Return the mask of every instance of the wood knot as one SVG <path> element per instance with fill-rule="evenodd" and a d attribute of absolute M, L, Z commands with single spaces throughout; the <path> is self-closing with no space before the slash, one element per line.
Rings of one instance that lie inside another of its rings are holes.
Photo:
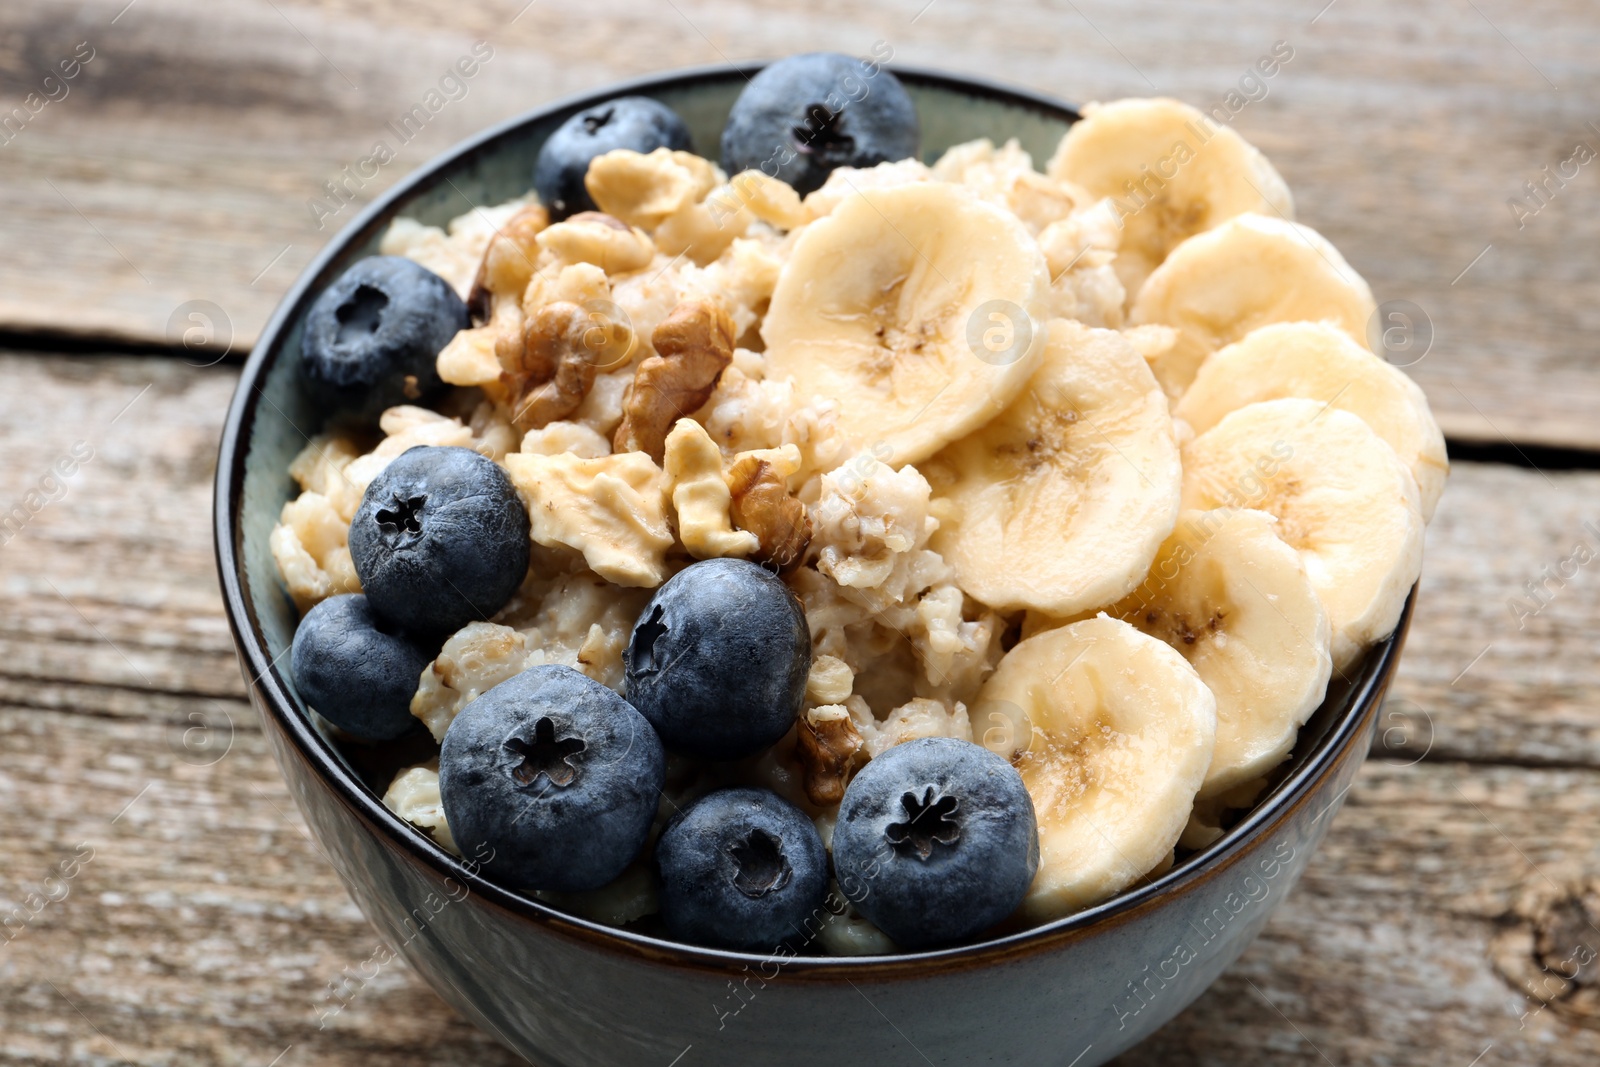
<path fill-rule="evenodd" d="M 1501 920 L 1502 928 L 1491 941 L 1490 954 L 1495 968 L 1508 983 L 1530 999 L 1524 1021 L 1548 1009 L 1562 1017 L 1564 1021 L 1600 1031 L 1600 880 L 1591 880 L 1558 889 L 1551 885 L 1528 891 Z"/>

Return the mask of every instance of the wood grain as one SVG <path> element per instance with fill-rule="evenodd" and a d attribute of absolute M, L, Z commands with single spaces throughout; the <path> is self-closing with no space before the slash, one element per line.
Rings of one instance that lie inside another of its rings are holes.
<path fill-rule="evenodd" d="M 0 356 L 0 506 L 21 499 L 80 440 L 95 455 L 0 551 L 0 803 L 7 815 L 0 878 L 0 921 L 32 895 L 60 897 L 0 942 L 0 1064 L 271 1064 L 511 1065 L 515 1060 L 453 1014 L 400 964 L 383 971 L 348 1008 L 319 1025 L 322 990 L 378 947 L 294 811 L 243 693 L 215 585 L 208 520 L 216 435 L 237 373 L 159 358 Z M 1600 741 L 1588 710 L 1600 703 L 1600 675 L 1585 644 L 1600 628 L 1587 569 L 1519 632 L 1504 602 L 1525 578 L 1570 552 L 1600 486 L 1600 476 L 1460 464 L 1429 534 L 1426 581 L 1397 693 L 1406 717 L 1389 723 L 1390 758 L 1369 763 L 1305 878 L 1257 942 L 1213 990 L 1123 1063 L 1264 1067 L 1315 1062 L 1464 1066 L 1493 1042 L 1481 1063 L 1589 1065 L 1600 1052 L 1599 1020 L 1582 990 L 1558 987 L 1544 971 L 1573 950 L 1540 953 L 1538 937 L 1574 940 L 1569 893 L 1600 876 Z M 68 880 L 59 876 L 83 844 L 94 853 Z M 1486 642 L 1494 647 L 1457 677 Z"/>
<path fill-rule="evenodd" d="M 1412 300 L 1429 324 L 1433 347 L 1413 368 L 1452 438 L 1600 448 L 1600 373 L 1586 344 L 1600 326 L 1600 282 L 1591 267 L 1600 227 L 1597 168 L 1584 165 L 1519 222 L 1506 203 L 1585 143 L 1598 151 L 1600 10 L 1579 0 L 1517 6 L 1507 0 L 1412 0 L 1395 4 L 1245 1 L 1224 6 L 1090 0 L 1070 4 L 905 0 L 880 5 L 694 0 L 648 6 L 608 0 L 576 6 L 501 0 L 466 7 L 427 0 L 243 0 L 225 5 L 188 0 L 91 0 L 67 6 L 45 0 L 11 0 L 0 40 L 0 104 L 13 107 L 84 40 L 96 50 L 63 99 L 46 105 L 0 152 L 0 183 L 9 191 L 0 236 L 0 329 L 180 343 L 186 330 L 215 347 L 248 348 L 282 290 L 355 208 L 350 205 L 319 231 L 307 206 L 326 181 L 370 153 L 385 124 L 417 101 L 476 39 L 497 50 L 462 100 L 451 103 L 356 195 L 359 204 L 460 137 L 557 96 L 656 69 L 820 48 L 860 52 L 886 40 L 899 61 L 1001 78 L 1079 101 L 1161 93 L 1216 107 L 1275 41 L 1289 42 L 1295 56 L 1233 123 L 1275 160 L 1295 191 L 1299 216 L 1334 240 L 1383 300 Z M 208 322 L 173 314 L 193 300 L 223 309 Z"/>

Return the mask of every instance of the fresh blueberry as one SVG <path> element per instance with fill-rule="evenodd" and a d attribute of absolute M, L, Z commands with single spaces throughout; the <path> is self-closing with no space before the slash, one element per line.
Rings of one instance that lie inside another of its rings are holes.
<path fill-rule="evenodd" d="M 628 149 L 646 154 L 662 146 L 674 150 L 692 151 L 688 126 L 671 108 L 645 96 L 620 97 L 578 112 L 561 125 L 543 144 L 534 167 L 534 187 L 554 222 L 585 210 L 597 210 L 584 184 L 589 165 L 595 157 L 617 149 Z"/>
<path fill-rule="evenodd" d="M 410 704 L 421 674 L 433 657 L 424 646 L 381 625 L 364 595 L 350 594 L 325 599 L 304 615 L 295 633 L 291 653 L 292 674 L 299 693 L 322 717 L 357 738 L 370 741 L 392 740 L 420 724 L 410 713 Z"/>
<path fill-rule="evenodd" d="M 1019 772 L 1006 761 L 983 747 L 960 739 L 933 737 L 898 744 L 868 762 L 846 788 L 832 840 L 833 861 L 841 889 L 859 911 L 903 949 L 929 948 L 964 940 L 1008 917 L 1021 903 L 1038 867 L 1039 851 L 1034 807 Z"/>
<path fill-rule="evenodd" d="M 694 563 L 670 579 L 658 590 L 638 620 L 625 653 L 625 693 L 673 751 L 700 758 L 722 760 L 742 758 L 767 748 L 787 733 L 801 707 L 811 660 L 810 632 L 799 601 L 776 575 L 747 560 L 720 558 Z"/>
<path fill-rule="evenodd" d="M 819 919 L 828 882 L 827 856 L 821 839 L 811 820 L 795 807 L 766 789 L 728 788 L 701 797 L 672 822 L 657 841 L 655 857 L 660 880 L 660 914 L 670 934 L 681 941 L 723 948 L 762 951 L 805 938 L 807 919 Z"/>
<path fill-rule="evenodd" d="M 810 53 L 785 58 L 767 67 L 750 80 L 733 105 L 721 136 L 721 165 L 729 175 L 757 168 L 788 183 L 803 196 L 821 186 L 831 171 L 840 166 L 866 167 L 917 156 L 920 136 L 916 107 L 898 79 L 877 64 L 834 53 Z"/>
<path fill-rule="evenodd" d="M 358 261 L 316 299 L 307 315 L 302 343 L 301 372 L 316 394 L 332 407 L 368 414 L 428 395 L 441 385 L 436 369 L 436 355 L 460 330 L 470 325 L 466 305 L 445 280 L 407 258 L 379 255 Z"/>
<path fill-rule="evenodd" d="M 530 558 L 530 522 L 525 508 L 505 472 L 491 460 L 467 447 L 415 446 L 396 458 L 370 483 L 350 528 L 349 547 L 361 585 L 377 614 L 394 625 L 413 633 L 449 633 L 474 620 L 488 619 L 504 605 L 525 578 Z"/>
<path fill-rule="evenodd" d="M 514 889 L 576 891 L 599 888 L 615 879 L 636 857 L 647 840 L 664 779 L 665 758 L 661 743 L 647 722 L 616 693 L 568 666 L 535 666 L 494 687 L 465 706 L 449 726 L 440 751 L 439 786 L 446 821 L 456 842 L 470 853 L 493 850 L 485 868 L 492 878 Z"/>

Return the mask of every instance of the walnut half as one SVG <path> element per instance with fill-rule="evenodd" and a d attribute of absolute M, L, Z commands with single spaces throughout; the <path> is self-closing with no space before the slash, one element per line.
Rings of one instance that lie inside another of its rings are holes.
<path fill-rule="evenodd" d="M 744 454 L 737 459 L 725 474 L 731 497 L 730 515 L 736 528 L 754 533 L 760 546 L 750 558 L 772 565 L 781 572 L 800 564 L 811 537 L 811 523 L 805 505 L 788 492 L 785 474 L 757 454 Z"/>
<path fill-rule="evenodd" d="M 525 321 L 521 356 L 502 377 L 513 389 L 512 422 L 521 431 L 540 429 L 550 422 L 567 417 L 578 409 L 594 380 L 597 367 L 596 355 L 584 342 L 591 326 L 583 308 L 569 302 L 559 301 L 544 306 Z"/>
<path fill-rule="evenodd" d="M 659 464 L 663 459 L 666 436 L 680 417 L 691 415 L 707 402 L 722 371 L 731 363 L 736 331 L 730 314 L 720 301 L 707 298 L 681 302 L 652 332 L 652 343 L 656 353 L 638 365 L 613 442 L 615 452 L 643 451 Z"/>
<path fill-rule="evenodd" d="M 531 205 L 519 211 L 491 238 L 479 267 L 467 303 L 474 325 L 485 325 L 491 317 L 491 295 L 517 298 L 533 274 L 540 249 L 536 238 L 549 224 L 548 212 L 541 206 Z"/>
<path fill-rule="evenodd" d="M 828 705 L 810 709 L 799 719 L 795 753 L 802 770 L 803 785 L 810 801 L 820 806 L 834 805 L 842 801 L 852 765 L 862 749 L 863 741 L 852 722 L 849 713 L 842 705 Z"/>

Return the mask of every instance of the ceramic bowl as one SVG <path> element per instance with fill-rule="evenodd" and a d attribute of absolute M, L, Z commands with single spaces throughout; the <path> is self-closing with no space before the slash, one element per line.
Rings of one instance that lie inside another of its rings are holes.
<path fill-rule="evenodd" d="M 296 492 L 286 468 L 319 425 L 294 371 L 305 313 L 314 297 L 353 261 L 373 253 L 387 224 L 401 213 L 433 224 L 525 192 L 540 143 L 569 114 L 611 96 L 641 92 L 672 106 L 687 120 L 700 151 L 714 153 L 729 105 L 758 65 L 734 65 L 649 77 L 544 107 L 479 135 L 417 170 L 363 211 L 291 288 L 247 362 L 226 422 L 218 466 L 214 524 L 220 576 L 243 671 L 276 759 L 307 821 L 360 908 L 391 945 L 449 1004 L 539 1067 L 888 1065 L 1005 1063 L 1022 1067 L 1093 1067 L 1145 1038 L 1198 996 L 1253 939 L 1302 873 L 1367 752 L 1384 690 L 1395 671 L 1410 609 L 1395 636 L 1376 647 L 1303 729 L 1294 756 L 1262 803 L 1222 839 L 1149 883 L 1065 920 L 976 944 L 910 956 L 776 959 L 682 945 L 592 923 L 491 883 L 382 806 L 382 781 L 314 727 L 282 666 L 297 617 L 275 571 L 267 540 L 281 506 Z M 919 106 L 926 159 L 969 138 L 1018 139 L 1041 165 L 1077 114 L 1067 105 L 1033 93 L 934 72 L 895 68 Z"/>

